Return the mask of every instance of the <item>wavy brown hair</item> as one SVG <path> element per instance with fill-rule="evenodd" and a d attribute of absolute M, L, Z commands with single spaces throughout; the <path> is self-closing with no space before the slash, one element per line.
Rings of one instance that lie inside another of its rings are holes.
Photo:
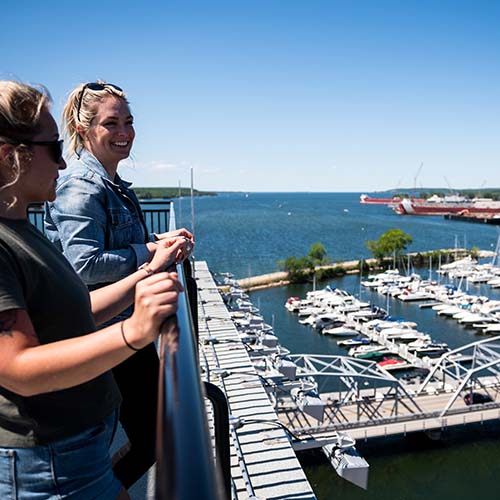
<path fill-rule="evenodd" d="M 14 185 L 19 179 L 23 167 L 31 156 L 30 146 L 22 144 L 23 140 L 29 141 L 40 132 L 40 117 L 44 108 L 48 109 L 52 101 L 49 92 L 42 86 L 36 87 L 14 81 L 0 81 L 0 144 L 10 144 L 14 145 L 13 154 L 6 160 L 4 159 L 0 165 L 0 191 Z M 14 205 L 16 201 L 14 197 L 10 205 Z"/>

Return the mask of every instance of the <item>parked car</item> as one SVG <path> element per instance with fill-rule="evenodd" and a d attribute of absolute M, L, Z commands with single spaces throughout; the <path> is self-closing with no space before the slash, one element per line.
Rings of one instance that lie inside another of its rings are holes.
<path fill-rule="evenodd" d="M 491 397 L 489 395 L 481 393 L 476 392 L 472 392 L 465 395 L 463 399 L 466 405 L 481 404 L 487 403 L 493 401 Z"/>

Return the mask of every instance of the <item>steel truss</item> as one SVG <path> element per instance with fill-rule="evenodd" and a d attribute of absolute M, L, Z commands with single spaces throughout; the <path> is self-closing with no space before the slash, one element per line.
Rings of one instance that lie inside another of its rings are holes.
<path fill-rule="evenodd" d="M 414 395 L 405 388 L 398 379 L 379 367 L 376 362 L 352 358 L 344 356 L 320 355 L 290 355 L 286 357 L 297 365 L 297 378 L 317 379 L 321 377 L 336 378 L 342 382 L 347 390 L 339 392 L 339 398 L 327 403 L 327 422 L 323 423 L 322 427 L 329 427 L 341 424 L 352 423 L 352 410 L 350 417 L 345 414 L 346 407 L 355 408 L 357 422 L 378 420 L 385 416 L 396 417 L 402 412 L 406 415 L 422 415 L 422 410 L 416 401 Z M 303 412 L 298 413 L 295 407 L 291 412 L 278 406 L 277 410 L 282 414 L 287 413 L 289 424 L 295 427 L 315 427 Z M 368 384 L 371 388 L 367 389 Z"/>
<path fill-rule="evenodd" d="M 449 387 L 453 388 L 449 400 L 439 416 L 445 416 L 449 411 L 462 393 L 467 392 L 471 393 L 476 390 L 480 389 L 490 396 L 495 401 L 492 391 L 497 392 L 500 386 L 500 338 L 494 337 L 466 345 L 449 352 L 442 356 L 439 361 L 431 370 L 416 393 L 418 395 L 422 394 L 427 391 L 431 385 L 435 388 L 437 379 L 442 385 L 442 391 Z M 470 365 L 469 369 L 462 364 L 466 360 Z"/>

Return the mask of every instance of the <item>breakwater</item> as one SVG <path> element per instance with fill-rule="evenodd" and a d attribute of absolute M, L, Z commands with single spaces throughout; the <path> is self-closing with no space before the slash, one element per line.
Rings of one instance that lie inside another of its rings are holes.
<path fill-rule="evenodd" d="M 255 291 L 268 288 L 283 286 L 287 286 L 291 283 L 287 272 L 283 271 L 276 272 L 239 279 L 238 285 L 246 291 Z M 363 269 L 372 270 L 381 268 L 380 263 L 377 259 L 371 258 L 370 259 L 354 260 L 333 263 L 328 265 L 316 266 L 314 271 L 339 269 L 340 274 L 352 274 L 359 273 L 361 268 L 361 264 L 363 264 Z M 429 256 L 439 253 L 444 256 L 449 257 L 450 261 L 458 258 L 462 258 L 467 254 L 467 250 L 459 248 L 457 249 L 444 249 L 422 252 L 412 252 L 405 255 L 405 259 L 409 258 L 410 260 L 418 256 L 428 260 Z M 486 250 L 478 250 L 476 254 L 478 258 L 490 258 L 494 256 L 494 252 Z M 385 259 L 386 264 L 392 263 L 392 258 Z"/>

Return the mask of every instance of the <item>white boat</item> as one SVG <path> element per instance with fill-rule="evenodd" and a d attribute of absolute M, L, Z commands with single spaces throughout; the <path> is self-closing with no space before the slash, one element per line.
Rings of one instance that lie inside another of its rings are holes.
<path fill-rule="evenodd" d="M 398 341 L 403 343 L 415 341 L 419 340 L 430 341 L 430 337 L 429 335 L 422 332 L 414 331 L 416 332 L 410 332 L 390 337 L 390 339 L 394 340 L 398 340 Z"/>
<path fill-rule="evenodd" d="M 415 329 L 417 325 L 415 322 L 405 321 L 398 322 L 392 321 L 388 321 L 380 324 L 374 328 L 381 333 L 385 333 L 397 331 L 411 331 Z"/>
<path fill-rule="evenodd" d="M 452 316 L 462 311 L 463 311 L 463 309 L 457 306 L 449 306 L 448 308 L 442 309 L 438 311 L 438 315 L 448 316 Z"/>
<path fill-rule="evenodd" d="M 289 297 L 286 302 L 285 304 L 285 308 L 290 312 L 297 312 L 300 307 L 300 301 L 299 297 Z"/>
<path fill-rule="evenodd" d="M 481 314 L 475 313 L 467 313 L 469 314 L 465 315 L 458 319 L 458 322 L 465 325 L 472 325 L 476 323 L 480 323 L 489 319 L 485 316 Z"/>
<path fill-rule="evenodd" d="M 315 306 L 309 305 L 311 306 L 307 306 L 301 307 L 296 311 L 299 317 L 307 317 L 313 314 L 320 314 L 324 312 L 326 312 L 324 307 Z"/>
<path fill-rule="evenodd" d="M 370 352 L 379 352 L 385 351 L 389 352 L 385 347 L 378 344 L 372 345 L 374 344 L 370 345 L 363 345 L 356 347 L 352 348 L 347 352 L 351 356 L 355 356 L 360 354 L 364 354 Z"/>
<path fill-rule="evenodd" d="M 355 346 L 368 345 L 371 343 L 370 339 L 363 337 L 356 337 L 358 338 L 353 338 L 345 340 L 337 341 L 337 345 L 345 347 Z"/>
<path fill-rule="evenodd" d="M 467 276 L 467 281 L 473 283 L 485 283 L 492 279 L 493 275 L 489 272 L 485 271 L 481 272 L 478 272 L 470 274 L 472 275 Z"/>
<path fill-rule="evenodd" d="M 416 290 L 418 291 L 404 291 L 399 295 L 396 297 L 400 300 L 405 302 L 412 301 L 416 301 L 425 300 L 433 298 L 434 297 L 430 294 L 424 291 Z"/>
<path fill-rule="evenodd" d="M 500 331 L 500 323 L 489 324 L 485 329 L 484 327 L 483 332 L 488 333 L 499 333 Z"/>
<path fill-rule="evenodd" d="M 355 336 L 359 334 L 357 333 L 360 333 L 353 329 L 342 326 L 338 327 L 330 327 L 324 328 L 321 332 L 321 333 L 334 336 Z"/>
<path fill-rule="evenodd" d="M 495 277 L 495 278 L 489 280 L 487 283 L 489 285 L 493 288 L 497 288 L 500 287 L 500 279 L 499 277 Z"/>

